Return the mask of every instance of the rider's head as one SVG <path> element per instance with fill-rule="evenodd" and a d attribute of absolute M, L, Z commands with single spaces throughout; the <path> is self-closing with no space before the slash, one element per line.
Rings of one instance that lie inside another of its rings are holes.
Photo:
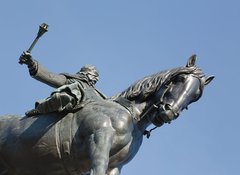
<path fill-rule="evenodd" d="M 86 65 L 82 67 L 78 73 L 81 74 L 82 74 L 86 75 L 88 79 L 90 84 L 93 85 L 95 85 L 99 78 L 99 74 L 95 66 L 91 65 Z"/>

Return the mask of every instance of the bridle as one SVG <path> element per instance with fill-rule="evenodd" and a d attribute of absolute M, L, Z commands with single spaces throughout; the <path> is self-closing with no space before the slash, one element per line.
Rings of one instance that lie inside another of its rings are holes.
<path fill-rule="evenodd" d="M 145 111 L 143 115 L 140 116 L 140 119 L 144 118 L 146 116 L 150 113 L 154 112 L 158 112 L 159 110 L 164 108 L 165 105 L 163 101 L 164 97 L 166 93 L 169 89 L 171 84 L 173 83 L 169 80 L 168 83 L 164 83 L 159 90 L 161 93 L 162 91 L 161 95 L 160 100 L 156 100 L 156 102 L 153 102 L 149 108 Z M 145 130 L 143 134 L 144 136 L 145 134 L 147 138 L 150 138 L 151 132 L 157 128 L 161 126 L 165 123 L 169 123 L 170 125 L 171 120 L 169 120 L 163 119 L 162 117 L 158 120 L 162 120 L 162 124 L 160 125 L 153 124 L 156 126 L 154 127 L 153 128 L 149 130 Z M 154 122 L 150 121 L 151 122 L 153 123 Z"/>
<path fill-rule="evenodd" d="M 144 130 L 144 135 L 148 135 L 147 136 L 148 139 L 150 136 L 151 131 L 152 131 L 158 127 L 162 126 L 165 122 L 166 123 L 170 124 L 172 120 L 178 119 L 179 113 L 170 108 L 166 109 L 168 106 L 169 105 L 164 103 L 164 98 L 166 95 L 166 94 L 173 83 L 171 79 L 178 75 L 174 75 L 176 76 L 172 76 L 164 82 L 159 90 L 160 97 L 157 98 L 161 100 L 157 100 L 156 97 L 153 103 L 151 105 L 141 117 L 142 118 L 146 116 L 150 113 L 162 111 L 167 111 L 167 110 L 173 113 L 173 117 L 170 118 L 169 116 L 166 117 L 165 115 L 160 117 L 161 116 L 158 116 L 159 118 L 154 117 L 154 119 L 148 119 L 150 120 L 154 120 L 160 123 L 158 124 L 157 124 L 152 121 L 151 121 L 155 126 L 155 127 L 148 131 Z M 200 93 L 200 95 L 193 101 L 196 101 L 201 97 L 203 89 L 203 84 L 200 77 L 197 76 L 193 74 L 190 75 L 193 76 L 199 80 L 200 84 L 200 89 L 199 87 Z"/>

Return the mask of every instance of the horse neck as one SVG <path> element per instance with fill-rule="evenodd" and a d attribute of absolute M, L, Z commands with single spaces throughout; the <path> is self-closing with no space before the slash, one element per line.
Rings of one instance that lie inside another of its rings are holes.
<path fill-rule="evenodd" d="M 137 117 L 138 119 L 139 117 L 138 126 L 139 130 L 143 131 L 141 132 L 145 131 L 146 128 L 151 124 L 152 124 L 151 119 L 150 121 L 150 117 L 147 113 L 145 116 L 145 113 L 152 104 L 148 102 L 140 102 L 134 101 L 133 104 L 134 112 Z"/>

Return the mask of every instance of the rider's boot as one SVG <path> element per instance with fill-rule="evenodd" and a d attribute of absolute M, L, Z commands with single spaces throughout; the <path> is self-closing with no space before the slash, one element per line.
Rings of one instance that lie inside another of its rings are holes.
<path fill-rule="evenodd" d="M 40 115 L 41 114 L 37 109 L 33 109 L 28 111 L 24 114 L 28 117 L 32 117 L 33 116 Z"/>

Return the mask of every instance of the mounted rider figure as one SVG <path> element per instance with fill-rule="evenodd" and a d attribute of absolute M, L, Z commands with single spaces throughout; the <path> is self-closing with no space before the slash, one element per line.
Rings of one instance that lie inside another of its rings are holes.
<path fill-rule="evenodd" d="M 57 89 L 47 98 L 36 102 L 35 109 L 26 112 L 26 116 L 30 117 L 36 115 L 54 112 L 60 112 L 64 111 L 69 112 L 79 109 L 89 102 L 97 98 L 102 99 L 106 99 L 106 96 L 104 95 L 95 88 L 95 85 L 99 78 L 99 74 L 95 67 L 96 66 L 89 65 L 83 66 L 80 71 L 73 75 L 72 74 L 64 73 L 58 74 L 50 72 L 45 68 L 37 61 L 32 58 L 31 54 L 27 52 L 23 52 L 23 53 L 20 57 L 20 62 L 27 65 L 29 70 L 30 75 L 35 79 Z"/>

